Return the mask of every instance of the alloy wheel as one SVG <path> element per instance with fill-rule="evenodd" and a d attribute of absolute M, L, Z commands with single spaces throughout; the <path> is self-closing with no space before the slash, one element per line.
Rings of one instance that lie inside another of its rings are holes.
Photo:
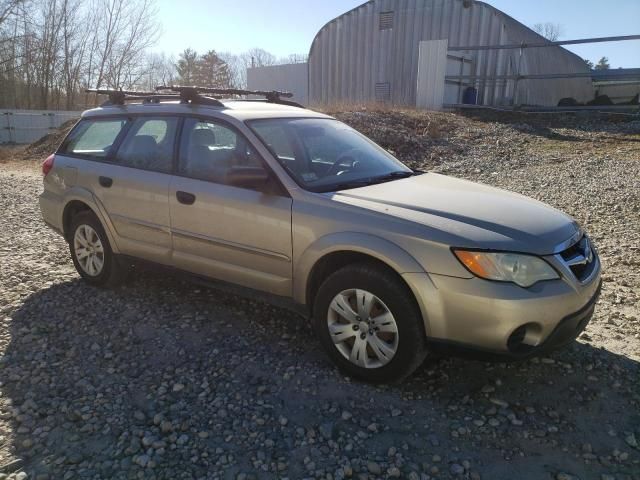
<path fill-rule="evenodd" d="M 341 292 L 334 297 L 330 304 L 327 319 L 327 324 L 330 336 L 335 346 L 342 355 L 352 363 L 362 368 L 373 369 L 383 367 L 393 359 L 397 351 L 399 337 L 398 328 L 394 316 L 381 299 L 366 290 L 358 289 L 350 289 Z"/>
<path fill-rule="evenodd" d="M 84 272 L 92 277 L 96 277 L 100 275 L 104 267 L 104 262 L 105 258 L 103 245 L 96 231 L 89 225 L 84 224 L 78 226 L 75 232 L 74 239 L 74 250 L 77 261 Z"/>

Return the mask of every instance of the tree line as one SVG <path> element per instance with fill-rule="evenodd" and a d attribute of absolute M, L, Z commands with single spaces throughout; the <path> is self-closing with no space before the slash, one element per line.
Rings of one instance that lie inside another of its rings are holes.
<path fill-rule="evenodd" d="M 93 87 L 123 89 L 150 90 L 156 86 L 175 83 L 209 85 L 225 88 L 246 88 L 246 67 L 305 61 L 306 55 L 293 55 L 282 60 L 259 48 L 241 54 L 217 53 L 214 49 L 204 48 L 201 54 L 192 49 L 185 50 L 176 58 L 151 51 L 161 32 L 154 0 L 0 0 L 0 106 L 4 108 L 29 109 L 56 109 L 77 110 L 95 105 L 98 100 L 95 96 L 85 93 L 85 89 Z"/>

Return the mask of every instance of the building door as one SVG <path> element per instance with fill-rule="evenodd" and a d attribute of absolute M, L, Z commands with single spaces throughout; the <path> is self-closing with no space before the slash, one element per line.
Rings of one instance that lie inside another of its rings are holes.
<path fill-rule="evenodd" d="M 448 40 L 421 41 L 419 45 L 419 52 L 416 105 L 419 108 L 434 110 L 441 110 L 444 103 L 445 91 L 445 78 L 447 71 L 447 62 Z"/>

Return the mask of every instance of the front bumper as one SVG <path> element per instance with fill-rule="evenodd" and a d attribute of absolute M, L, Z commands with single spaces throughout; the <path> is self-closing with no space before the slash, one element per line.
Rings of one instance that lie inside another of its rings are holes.
<path fill-rule="evenodd" d="M 588 282 L 580 283 L 573 277 L 539 283 L 526 290 L 514 284 L 493 282 L 476 278 L 469 279 L 432 275 L 408 274 L 402 275 L 416 295 L 423 314 L 427 336 L 433 345 L 445 345 L 516 358 L 524 358 L 564 346 L 574 340 L 586 327 L 593 314 L 601 288 L 599 259 Z"/>

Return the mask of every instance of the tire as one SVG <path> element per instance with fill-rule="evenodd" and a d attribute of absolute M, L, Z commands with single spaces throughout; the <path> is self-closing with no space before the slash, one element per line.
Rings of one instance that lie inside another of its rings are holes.
<path fill-rule="evenodd" d="M 373 383 L 392 383 L 401 381 L 413 373 L 422 363 L 427 355 L 426 340 L 422 317 L 414 297 L 403 282 L 393 272 L 372 263 L 360 263 L 346 266 L 329 276 L 321 285 L 314 300 L 313 313 L 314 328 L 325 350 L 336 365 L 349 376 Z M 356 302 L 363 304 L 362 310 L 358 310 Z M 368 311 L 368 319 L 360 315 Z M 355 322 L 349 318 L 356 314 Z"/>
<path fill-rule="evenodd" d="M 100 287 L 114 287 L 123 282 L 127 270 L 112 251 L 108 238 L 101 223 L 93 212 L 83 211 L 72 217 L 69 239 L 70 252 L 75 268 L 83 279 L 89 284 Z M 96 260 L 92 262 L 87 261 L 92 255 Z M 85 255 L 90 251 L 89 258 Z"/>

